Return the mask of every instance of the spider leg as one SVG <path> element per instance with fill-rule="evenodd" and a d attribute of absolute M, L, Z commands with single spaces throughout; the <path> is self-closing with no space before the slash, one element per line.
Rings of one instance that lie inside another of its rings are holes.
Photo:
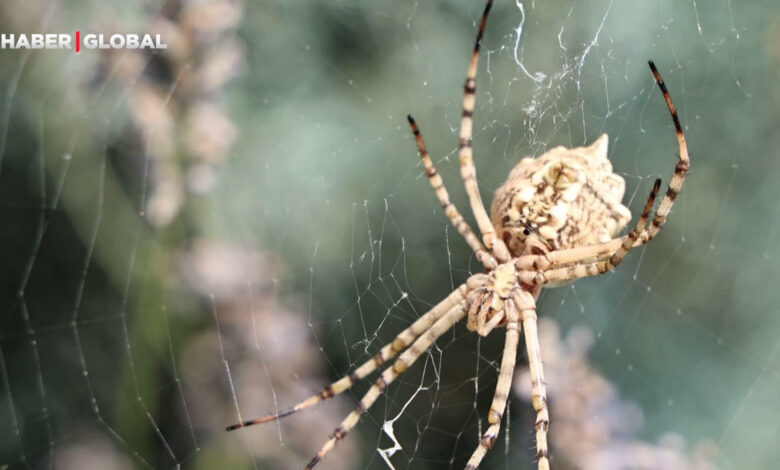
<path fill-rule="evenodd" d="M 540 271 L 563 267 L 577 263 L 581 263 L 590 261 L 594 262 L 613 255 L 626 241 L 628 234 L 603 243 L 555 251 L 539 255 L 525 255 L 515 258 L 514 262 L 515 268 L 519 271 L 527 271 L 529 270 Z M 631 248 L 639 247 L 645 244 L 646 231 L 643 231 L 638 240 L 637 239 Z"/>
<path fill-rule="evenodd" d="M 675 127 L 679 148 L 679 159 L 668 188 L 655 213 L 652 218 L 649 229 L 643 231 L 633 245 L 634 247 L 645 244 L 655 236 L 663 226 L 677 196 L 681 189 L 690 166 L 690 160 L 684 135 L 676 110 L 665 84 L 653 62 L 648 63 L 655 80 L 666 102 Z M 523 271 L 531 269 L 540 270 L 558 267 L 587 260 L 593 260 L 607 254 L 616 253 L 627 241 L 628 234 L 601 244 L 556 251 L 543 255 L 526 255 L 517 258 L 515 262 L 516 270 Z"/>
<path fill-rule="evenodd" d="M 506 326 L 506 333 L 504 349 L 495 392 L 488 416 L 489 427 L 483 435 L 477 448 L 470 458 L 466 466 L 466 470 L 475 470 L 486 454 L 492 447 L 498 435 L 501 421 L 506 405 L 511 387 L 512 377 L 516 361 L 516 351 L 518 346 L 520 330 L 519 315 L 511 299 L 505 302 L 506 315 L 509 320 Z"/>
<path fill-rule="evenodd" d="M 662 93 L 674 123 L 679 147 L 679 159 L 667 191 L 651 221 L 650 227 L 647 232 L 643 236 L 643 242 L 647 242 L 657 234 L 663 226 L 677 196 L 682 187 L 686 175 L 690 167 L 690 162 L 685 139 L 676 110 L 665 84 L 654 64 L 652 60 L 648 63 L 656 82 Z"/>
<path fill-rule="evenodd" d="M 613 253 L 622 246 L 627 236 L 623 236 L 604 243 L 599 244 L 554 251 L 539 255 L 525 255 L 515 258 L 515 268 L 519 271 L 525 271 L 532 270 L 537 271 L 550 269 L 564 266 L 588 260 L 597 260 Z M 637 246 L 642 244 L 637 242 Z"/>
<path fill-rule="evenodd" d="M 471 207 L 484 241 L 485 246 L 493 253 L 500 262 L 507 262 L 511 257 L 504 241 L 496 237 L 494 229 L 484 205 L 480 194 L 476 177 L 476 171 L 472 156 L 472 128 L 473 122 L 472 117 L 475 105 L 476 79 L 479 51 L 488 15 L 492 5 L 492 0 L 488 0 L 482 16 L 464 87 L 463 105 L 459 144 L 459 159 L 462 177 L 470 202 Z"/>
<path fill-rule="evenodd" d="M 563 282 L 588 276 L 599 275 L 615 268 L 632 248 L 639 246 L 636 242 L 645 231 L 645 226 L 661 184 L 660 177 L 655 182 L 642 213 L 635 226 L 623 240 L 622 245 L 607 258 L 600 261 L 579 263 L 559 268 L 536 271 L 524 271 L 518 273 L 518 277 L 522 283 L 539 285 L 551 282 Z"/>
<path fill-rule="evenodd" d="M 386 368 L 372 386 L 361 399 L 356 409 L 349 414 L 333 432 L 330 438 L 312 460 L 306 466 L 304 470 L 310 470 L 357 424 L 361 416 L 372 406 L 383 390 L 411 365 L 442 335 L 446 332 L 466 314 L 466 305 L 465 300 L 451 309 L 420 336 L 415 340 L 413 344 L 400 355 L 391 366 Z"/>
<path fill-rule="evenodd" d="M 537 446 L 538 470 L 549 470 L 550 466 L 549 462 L 547 442 L 547 433 L 549 425 L 549 414 L 547 406 L 547 400 L 541 354 L 537 330 L 537 318 L 534 297 L 524 290 L 515 292 L 515 301 L 519 309 L 523 325 L 527 353 L 532 384 L 532 404 L 537 413 L 535 424 Z"/>
<path fill-rule="evenodd" d="M 475 254 L 478 260 L 488 269 L 495 268 L 497 264 L 492 255 L 486 251 L 479 239 L 474 233 L 469 225 L 464 219 L 454 204 L 450 200 L 448 192 L 445 187 L 441 177 L 438 173 L 426 149 L 425 145 L 418 127 L 411 115 L 408 115 L 408 120 L 414 135 L 416 143 L 422 159 L 426 174 L 440 202 L 445 213 L 450 220 L 452 224 L 465 240 Z"/>
<path fill-rule="evenodd" d="M 358 381 L 370 374 L 412 343 L 416 338 L 427 330 L 437 321 L 456 306 L 464 302 L 466 293 L 473 286 L 481 285 L 486 275 L 478 274 L 469 279 L 466 283 L 461 285 L 442 301 L 418 319 L 414 323 L 398 334 L 392 342 L 384 346 L 376 356 L 359 366 L 354 371 L 329 385 L 320 392 L 281 412 L 231 425 L 225 428 L 229 431 L 253 425 L 274 421 L 315 405 L 349 389 Z"/>

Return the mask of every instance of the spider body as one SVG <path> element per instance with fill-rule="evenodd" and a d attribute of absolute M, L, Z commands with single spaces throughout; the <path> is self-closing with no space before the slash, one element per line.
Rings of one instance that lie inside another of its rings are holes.
<path fill-rule="evenodd" d="M 512 303 L 512 296 L 515 290 L 520 288 L 515 267 L 512 263 L 505 263 L 498 266 L 487 275 L 476 275 L 471 277 L 480 287 L 469 292 L 466 299 L 470 306 L 468 313 L 467 329 L 486 337 L 494 328 L 505 326 L 509 317 L 513 314 L 515 309 Z"/>
<path fill-rule="evenodd" d="M 532 385 L 532 404 L 536 412 L 535 430 L 538 470 L 550 470 L 547 437 L 549 421 L 541 351 L 536 326 L 536 299 L 542 287 L 550 287 L 606 272 L 618 265 L 630 250 L 651 240 L 663 226 L 683 183 L 690 166 L 686 143 L 674 106 L 659 73 L 651 61 L 650 68 L 672 116 L 680 149 L 678 162 L 666 193 L 652 217 L 650 213 L 660 188 L 660 179 L 656 180 L 643 210 L 634 227 L 626 235 L 614 238 L 629 222 L 631 214 L 621 201 L 625 188 L 624 180 L 613 172 L 607 157 L 607 135 L 602 135 L 592 146 L 569 149 L 557 147 L 537 158 L 525 158 L 513 169 L 505 183 L 497 190 L 489 216 L 480 197 L 472 155 L 472 118 L 475 102 L 477 64 L 481 40 L 492 1 L 487 0 L 465 81 L 459 144 L 459 158 L 462 178 L 481 237 L 477 236 L 452 202 L 442 180 L 429 156 L 415 121 L 408 117 L 426 174 L 446 215 L 487 271 L 473 275 L 379 350 L 375 356 L 317 394 L 284 411 L 229 426 L 229 430 L 272 421 L 295 413 L 348 390 L 353 384 L 380 369 L 381 373 L 354 410 L 334 430 L 329 439 L 304 469 L 310 470 L 353 428 L 386 388 L 457 322 L 467 315 L 467 328 L 484 337 L 497 328 L 505 330 L 504 346 L 494 397 L 487 415 L 488 427 L 466 465 L 467 470 L 475 470 L 497 438 L 509 394 L 521 330 L 524 338 Z"/>
<path fill-rule="evenodd" d="M 491 208 L 491 219 L 499 237 L 504 241 L 514 258 L 526 254 L 526 232 L 535 233 L 549 251 L 572 248 L 608 242 L 624 228 L 631 219 L 631 213 L 621 202 L 626 187 L 622 177 L 614 173 L 607 157 L 608 136 L 604 134 L 590 146 L 570 149 L 563 147 L 556 147 L 537 158 L 523 158 L 511 172 L 506 182 L 496 191 Z"/>

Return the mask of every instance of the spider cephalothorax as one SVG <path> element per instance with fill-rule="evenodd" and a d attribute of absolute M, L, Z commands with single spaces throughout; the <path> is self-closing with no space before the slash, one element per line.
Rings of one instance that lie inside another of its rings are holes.
<path fill-rule="evenodd" d="M 569 149 L 557 146 L 540 157 L 523 159 L 511 172 L 506 182 L 497 190 L 489 217 L 480 196 L 472 154 L 472 118 L 475 100 L 478 51 L 491 4 L 489 0 L 483 14 L 465 82 L 459 146 L 459 158 L 462 178 L 482 239 L 477 236 L 453 203 L 426 149 L 418 128 L 411 115 L 409 119 L 426 174 L 446 215 L 487 271 L 473 275 L 379 350 L 375 356 L 317 394 L 284 411 L 229 426 L 228 430 L 276 420 L 316 404 L 343 392 L 378 369 L 383 370 L 354 410 L 341 423 L 305 469 L 311 469 L 353 428 L 386 388 L 432 346 L 436 340 L 466 315 L 468 329 L 484 336 L 499 328 L 505 331 L 504 348 L 494 396 L 487 418 L 489 424 L 466 466 L 466 470 L 475 470 L 497 438 L 503 413 L 507 404 L 521 331 L 524 337 L 532 385 L 532 404 L 536 412 L 535 433 L 539 470 L 550 470 L 547 437 L 549 419 L 541 352 L 536 326 L 536 299 L 542 287 L 559 285 L 583 277 L 597 275 L 615 268 L 630 250 L 651 240 L 661 229 L 681 188 L 689 167 L 689 159 L 683 133 L 674 106 L 663 82 L 653 63 L 649 65 L 673 118 L 680 151 L 678 162 L 666 193 L 654 215 L 649 217 L 661 184 L 658 178 L 635 226 L 625 236 L 614 238 L 632 217 L 621 201 L 625 187 L 624 179 L 613 172 L 607 156 L 607 135 L 602 135 L 592 146 Z"/>
<path fill-rule="evenodd" d="M 550 251 L 571 248 L 607 242 L 623 229 L 631 218 L 631 213 L 621 202 L 626 184 L 622 177 L 614 173 L 607 157 L 608 137 L 604 134 L 590 146 L 574 148 L 556 147 L 537 158 L 524 158 L 515 167 L 504 184 L 497 189 L 491 208 L 491 219 L 499 237 L 505 242 L 513 256 L 525 254 L 527 237 L 534 232 Z"/>
<path fill-rule="evenodd" d="M 506 263 L 499 266 L 484 277 L 480 277 L 483 281 L 479 287 L 471 291 L 467 299 L 471 304 L 468 314 L 467 325 L 468 329 L 476 332 L 482 336 L 486 336 L 495 328 L 504 326 L 512 315 L 516 315 L 516 309 L 511 298 L 516 290 L 520 287 L 514 266 L 510 263 Z"/>

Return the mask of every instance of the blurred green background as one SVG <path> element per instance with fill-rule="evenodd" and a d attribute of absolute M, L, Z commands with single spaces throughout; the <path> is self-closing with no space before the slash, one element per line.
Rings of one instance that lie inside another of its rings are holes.
<path fill-rule="evenodd" d="M 361 1 L 243 2 L 236 0 L 10 2 L 0 4 L 0 33 L 69 32 L 135 32 L 159 34 L 170 44 L 166 51 L 0 51 L 0 424 L 0 468 L 302 468 L 370 384 L 277 424 L 226 434 L 224 425 L 291 406 L 371 357 L 398 332 L 480 268 L 448 223 L 423 173 L 404 116 L 413 113 L 454 201 L 467 213 L 456 157 L 463 80 L 482 1 L 392 2 Z M 671 178 L 678 150 L 671 121 L 645 62 L 654 58 L 681 113 L 693 168 L 663 233 L 647 247 L 635 251 L 615 272 L 543 293 L 538 308 L 546 335 L 542 343 L 551 395 L 554 468 L 776 468 L 780 463 L 780 295 L 778 270 L 780 225 L 780 5 L 762 1 L 557 2 L 496 2 L 484 40 L 475 113 L 475 160 L 485 201 L 519 160 L 559 145 L 581 146 L 608 132 L 611 162 L 627 184 L 625 203 L 637 214 L 655 177 Z M 495 385 L 503 333 L 479 340 L 461 324 L 391 387 L 353 432 L 320 465 L 324 468 L 462 468 L 476 445 Z M 534 468 L 533 409 L 517 392 L 500 438 L 480 468 Z M 599 379 L 574 374 L 576 359 L 589 365 Z M 593 347 L 576 347 L 583 333 Z"/>

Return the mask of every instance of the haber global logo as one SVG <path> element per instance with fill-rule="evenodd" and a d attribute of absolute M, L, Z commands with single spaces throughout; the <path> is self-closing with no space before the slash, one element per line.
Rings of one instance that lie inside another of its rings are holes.
<path fill-rule="evenodd" d="M 82 47 L 86 49 L 167 49 L 168 45 L 162 40 L 161 35 L 141 34 L 96 34 L 90 33 L 82 35 L 79 30 L 73 34 L 63 33 L 46 33 L 16 34 L 4 33 L 0 34 L 0 49 L 75 49 L 76 53 L 80 52 Z"/>

